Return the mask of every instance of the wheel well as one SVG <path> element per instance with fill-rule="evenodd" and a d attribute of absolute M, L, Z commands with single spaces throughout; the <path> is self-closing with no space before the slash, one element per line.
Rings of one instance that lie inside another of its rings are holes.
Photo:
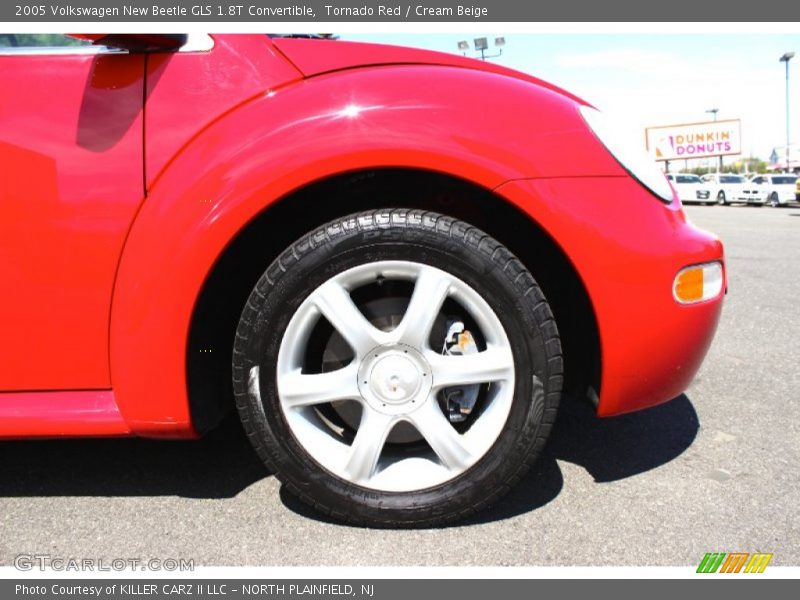
<path fill-rule="evenodd" d="M 314 183 L 292 193 L 266 209 L 248 224 L 229 245 L 212 269 L 198 298 L 192 318 L 187 348 L 187 381 L 193 425 L 201 433 L 213 428 L 233 405 L 231 362 L 233 340 L 242 309 L 255 283 L 275 257 L 300 236 L 337 217 L 369 208 L 390 207 L 424 208 L 459 218 L 484 230 L 506 246 L 523 261 L 539 283 L 553 310 L 562 340 L 565 368 L 564 390 L 568 396 L 586 398 L 589 387 L 599 393 L 600 356 L 597 324 L 588 295 L 575 269 L 556 243 L 535 223 L 513 206 L 488 190 L 462 180 L 431 172 L 395 169 L 385 169 L 349 173 Z"/>

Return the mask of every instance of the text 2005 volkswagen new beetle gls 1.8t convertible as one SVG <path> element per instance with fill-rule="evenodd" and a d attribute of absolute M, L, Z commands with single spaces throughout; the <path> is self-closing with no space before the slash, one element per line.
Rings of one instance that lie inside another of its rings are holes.
<path fill-rule="evenodd" d="M 591 401 L 602 417 L 648 408 L 681 394 L 697 372 L 715 332 L 726 284 L 721 242 L 687 222 L 676 194 L 652 161 L 619 139 L 602 114 L 563 90 L 524 74 L 479 61 L 419 50 L 327 40 L 259 35 L 126 35 L 86 36 L 84 46 L 2 48 L 0 61 L 0 107 L 0 332 L 0 437 L 92 436 L 198 437 L 216 426 L 228 411 L 236 409 L 258 455 L 291 492 L 335 519 L 365 525 L 425 526 L 463 518 L 491 504 L 519 480 L 542 451 L 562 401 Z M 491 97 L 491 110 L 473 101 L 477 93 Z"/>

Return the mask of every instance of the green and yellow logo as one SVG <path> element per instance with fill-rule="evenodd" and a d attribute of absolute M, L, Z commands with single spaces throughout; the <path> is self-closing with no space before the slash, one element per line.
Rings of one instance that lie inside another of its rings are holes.
<path fill-rule="evenodd" d="M 706 553 L 699 565 L 696 572 L 699 573 L 737 573 L 741 572 L 748 573 L 763 573 L 773 556 L 773 553 Z"/>

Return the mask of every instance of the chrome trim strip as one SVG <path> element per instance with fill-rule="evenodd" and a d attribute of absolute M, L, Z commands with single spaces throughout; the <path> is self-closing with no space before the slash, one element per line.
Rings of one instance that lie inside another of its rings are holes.
<path fill-rule="evenodd" d="M 83 46 L 57 46 L 53 47 L 41 46 L 0 47 L 0 56 L 57 56 L 86 55 L 129 54 L 127 50 L 87 44 Z M 201 33 L 190 33 L 186 43 L 176 51 L 180 53 L 209 52 L 214 48 L 214 40 L 209 34 Z"/>
<path fill-rule="evenodd" d="M 70 46 L 56 47 L 36 46 L 4 47 L 0 48 L 0 56 L 40 56 L 85 55 L 128 54 L 126 50 L 119 49 L 102 46 L 87 45 L 85 46 Z"/>

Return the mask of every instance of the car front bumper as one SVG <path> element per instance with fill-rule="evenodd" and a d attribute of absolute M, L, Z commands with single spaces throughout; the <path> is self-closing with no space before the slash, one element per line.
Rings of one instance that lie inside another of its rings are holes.
<path fill-rule="evenodd" d="M 714 201 L 709 190 L 685 189 L 676 188 L 679 198 L 682 203 L 693 203 L 700 202 L 702 203 Z"/>
<path fill-rule="evenodd" d="M 599 330 L 601 375 L 597 413 L 602 416 L 610 416 L 647 408 L 674 398 L 686 390 L 699 368 L 712 341 L 720 314 L 726 285 L 722 244 L 715 236 L 688 223 L 678 200 L 666 206 L 630 177 L 589 177 L 585 178 L 557 178 L 511 181 L 496 190 L 524 211 L 556 241 L 571 261 L 582 280 L 591 300 Z M 697 304 L 681 305 L 673 297 L 672 286 L 677 273 L 685 267 L 714 261 L 723 262 L 723 291 L 716 297 Z"/>
<path fill-rule="evenodd" d="M 743 202 L 749 204 L 753 204 L 762 205 L 766 203 L 767 195 L 762 192 L 745 192 L 738 194 L 732 194 L 729 198 L 729 202 Z"/>

